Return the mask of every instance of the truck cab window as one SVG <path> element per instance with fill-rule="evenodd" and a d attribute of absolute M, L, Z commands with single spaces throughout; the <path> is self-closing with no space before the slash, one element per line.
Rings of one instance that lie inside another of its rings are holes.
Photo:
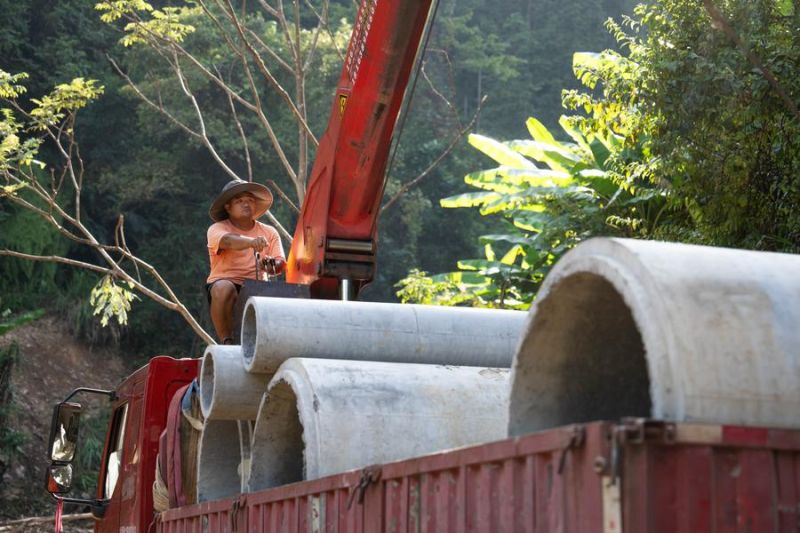
<path fill-rule="evenodd" d="M 128 407 L 127 403 L 119 407 L 114 413 L 112 430 L 110 435 L 107 455 L 103 498 L 107 499 L 111 498 L 119 476 L 121 463 Z"/>

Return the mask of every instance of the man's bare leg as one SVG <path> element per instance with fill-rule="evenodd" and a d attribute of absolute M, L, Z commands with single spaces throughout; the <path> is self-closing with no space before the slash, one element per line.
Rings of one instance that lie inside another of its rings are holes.
<path fill-rule="evenodd" d="M 233 283 L 227 280 L 218 280 L 212 286 L 210 290 L 211 297 L 210 312 L 213 324 L 220 342 L 224 342 L 226 338 L 232 337 L 232 323 L 233 319 L 232 314 L 237 295 L 236 287 Z"/>

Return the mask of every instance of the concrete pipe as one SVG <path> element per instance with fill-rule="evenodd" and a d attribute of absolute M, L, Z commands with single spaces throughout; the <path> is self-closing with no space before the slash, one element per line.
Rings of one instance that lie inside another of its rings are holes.
<path fill-rule="evenodd" d="M 246 369 L 251 372 L 274 373 L 283 361 L 291 357 L 296 357 L 497 367 L 509 368 L 525 321 L 526 313 L 515 311 L 359 302 L 265 298 L 255 297 L 250 299 L 245 309 L 242 327 L 242 349 Z"/>
<path fill-rule="evenodd" d="M 198 456 L 197 492 L 198 502 L 211 501 L 238 494 L 242 489 L 243 470 L 249 466 L 242 458 L 242 454 L 246 453 L 249 459 L 249 443 L 243 443 L 240 430 L 241 422 L 234 420 L 207 420 L 204 425 L 199 447 Z"/>
<path fill-rule="evenodd" d="M 509 434 L 516 435 L 569 423 L 636 415 L 668 420 L 789 427 L 800 426 L 800 256 L 622 239 L 591 239 L 566 254 L 547 276 L 532 310 L 513 366 Z"/>
<path fill-rule="evenodd" d="M 205 420 L 255 420 L 261 398 L 266 390 L 270 375 L 249 373 L 244 368 L 240 346 L 211 345 L 207 348 L 202 363 L 199 382 L 200 388 L 201 407 Z"/>
<path fill-rule="evenodd" d="M 505 369 L 311 359 L 292 359 L 283 364 L 272 380 L 260 408 L 254 431 L 249 489 L 253 491 L 367 466 L 421 455 L 444 449 L 501 439 L 506 435 L 509 370 Z"/>

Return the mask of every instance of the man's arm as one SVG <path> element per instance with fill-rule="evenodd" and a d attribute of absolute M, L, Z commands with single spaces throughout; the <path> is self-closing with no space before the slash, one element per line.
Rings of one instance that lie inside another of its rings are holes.
<path fill-rule="evenodd" d="M 219 240 L 219 250 L 242 250 L 250 248 L 260 252 L 262 250 L 268 245 L 267 239 L 261 236 L 252 238 L 231 233 L 227 233 Z"/>

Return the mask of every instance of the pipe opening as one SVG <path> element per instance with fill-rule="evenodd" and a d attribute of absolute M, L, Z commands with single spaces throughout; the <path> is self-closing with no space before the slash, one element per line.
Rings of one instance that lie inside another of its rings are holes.
<path fill-rule="evenodd" d="M 243 359 L 246 367 L 250 368 L 255 352 L 255 348 L 257 337 L 257 319 L 255 306 L 251 305 L 246 305 L 242 318 L 241 339 L 241 346 Z"/>
<path fill-rule="evenodd" d="M 283 380 L 272 387 L 265 402 L 260 411 L 253 441 L 250 483 L 250 492 L 305 480 L 304 479 L 304 459 L 305 445 L 303 439 L 303 428 L 297 406 L 297 397 L 289 384 Z"/>
<path fill-rule="evenodd" d="M 517 435 L 567 424 L 629 416 L 648 417 L 652 411 L 649 376 L 644 344 L 632 312 L 621 295 L 609 281 L 596 274 L 578 273 L 563 279 L 540 301 L 518 355 L 512 387 L 509 433 Z"/>
<path fill-rule="evenodd" d="M 240 450 L 240 438 L 237 421 L 229 420 L 213 420 L 205 423 L 200 439 L 197 463 L 197 493 L 199 502 L 215 500 L 228 497 L 238 493 L 241 488 L 240 475 L 238 469 L 241 461 Z"/>

